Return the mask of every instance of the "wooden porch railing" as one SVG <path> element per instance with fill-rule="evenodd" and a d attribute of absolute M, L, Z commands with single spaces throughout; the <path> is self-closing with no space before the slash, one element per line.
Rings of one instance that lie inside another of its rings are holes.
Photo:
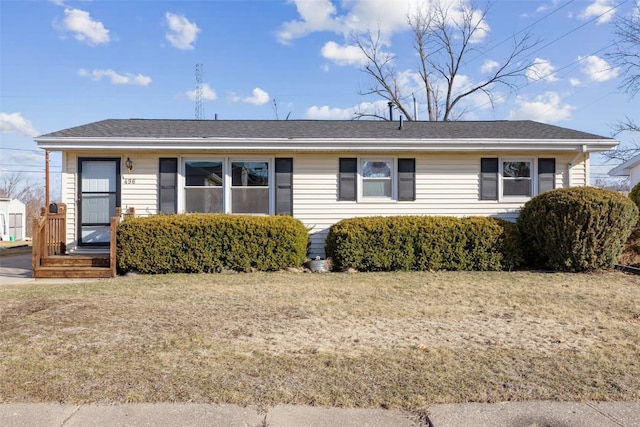
<path fill-rule="evenodd" d="M 40 266 L 42 258 L 55 255 L 63 255 L 66 251 L 66 205 L 62 203 L 56 205 L 56 212 L 49 212 L 46 207 L 41 210 L 41 216 L 33 220 L 32 247 L 32 265 L 33 269 Z"/>

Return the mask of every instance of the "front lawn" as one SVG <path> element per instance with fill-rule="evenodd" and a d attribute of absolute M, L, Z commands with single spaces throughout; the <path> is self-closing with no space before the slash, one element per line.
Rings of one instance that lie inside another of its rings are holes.
<path fill-rule="evenodd" d="M 564 274 L 484 272 L 468 273 L 435 273 L 325 274 L 275 273 L 196 275 L 136 276 L 79 284 L 25 284 L 0 287 L 0 402 L 206 402 L 267 405 L 279 403 L 357 407 L 418 408 L 431 403 L 521 400 L 640 400 L 640 277 L 620 273 Z"/>

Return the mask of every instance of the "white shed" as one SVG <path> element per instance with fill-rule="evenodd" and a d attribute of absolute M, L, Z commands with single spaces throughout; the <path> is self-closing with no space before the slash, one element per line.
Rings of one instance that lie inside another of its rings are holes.
<path fill-rule="evenodd" d="M 632 188 L 640 182 L 640 154 L 635 156 L 609 171 L 609 176 L 629 176 L 630 184 Z"/>
<path fill-rule="evenodd" d="M 0 198 L 0 234 L 1 240 L 6 241 L 14 240 L 17 241 L 24 240 L 26 228 L 26 207 L 24 203 L 16 199 L 4 198 Z"/>

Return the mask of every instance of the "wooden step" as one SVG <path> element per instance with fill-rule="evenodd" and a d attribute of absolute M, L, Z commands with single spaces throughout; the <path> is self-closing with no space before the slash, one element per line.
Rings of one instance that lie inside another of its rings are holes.
<path fill-rule="evenodd" d="M 42 259 L 41 263 L 43 267 L 109 267 L 109 256 L 89 256 L 67 255 L 59 255 L 57 256 L 50 256 Z"/>
<path fill-rule="evenodd" d="M 38 278 L 108 278 L 112 277 L 112 270 L 108 267 L 69 267 L 65 266 L 45 267 L 40 266 L 33 271 L 33 277 Z"/>

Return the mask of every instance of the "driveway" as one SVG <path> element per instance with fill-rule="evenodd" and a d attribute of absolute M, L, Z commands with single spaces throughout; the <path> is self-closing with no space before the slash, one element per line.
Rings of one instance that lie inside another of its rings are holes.
<path fill-rule="evenodd" d="M 18 255 L 9 255 L 0 257 L 0 285 L 21 283 L 36 280 L 32 278 L 32 259 L 31 254 L 20 254 Z"/>

